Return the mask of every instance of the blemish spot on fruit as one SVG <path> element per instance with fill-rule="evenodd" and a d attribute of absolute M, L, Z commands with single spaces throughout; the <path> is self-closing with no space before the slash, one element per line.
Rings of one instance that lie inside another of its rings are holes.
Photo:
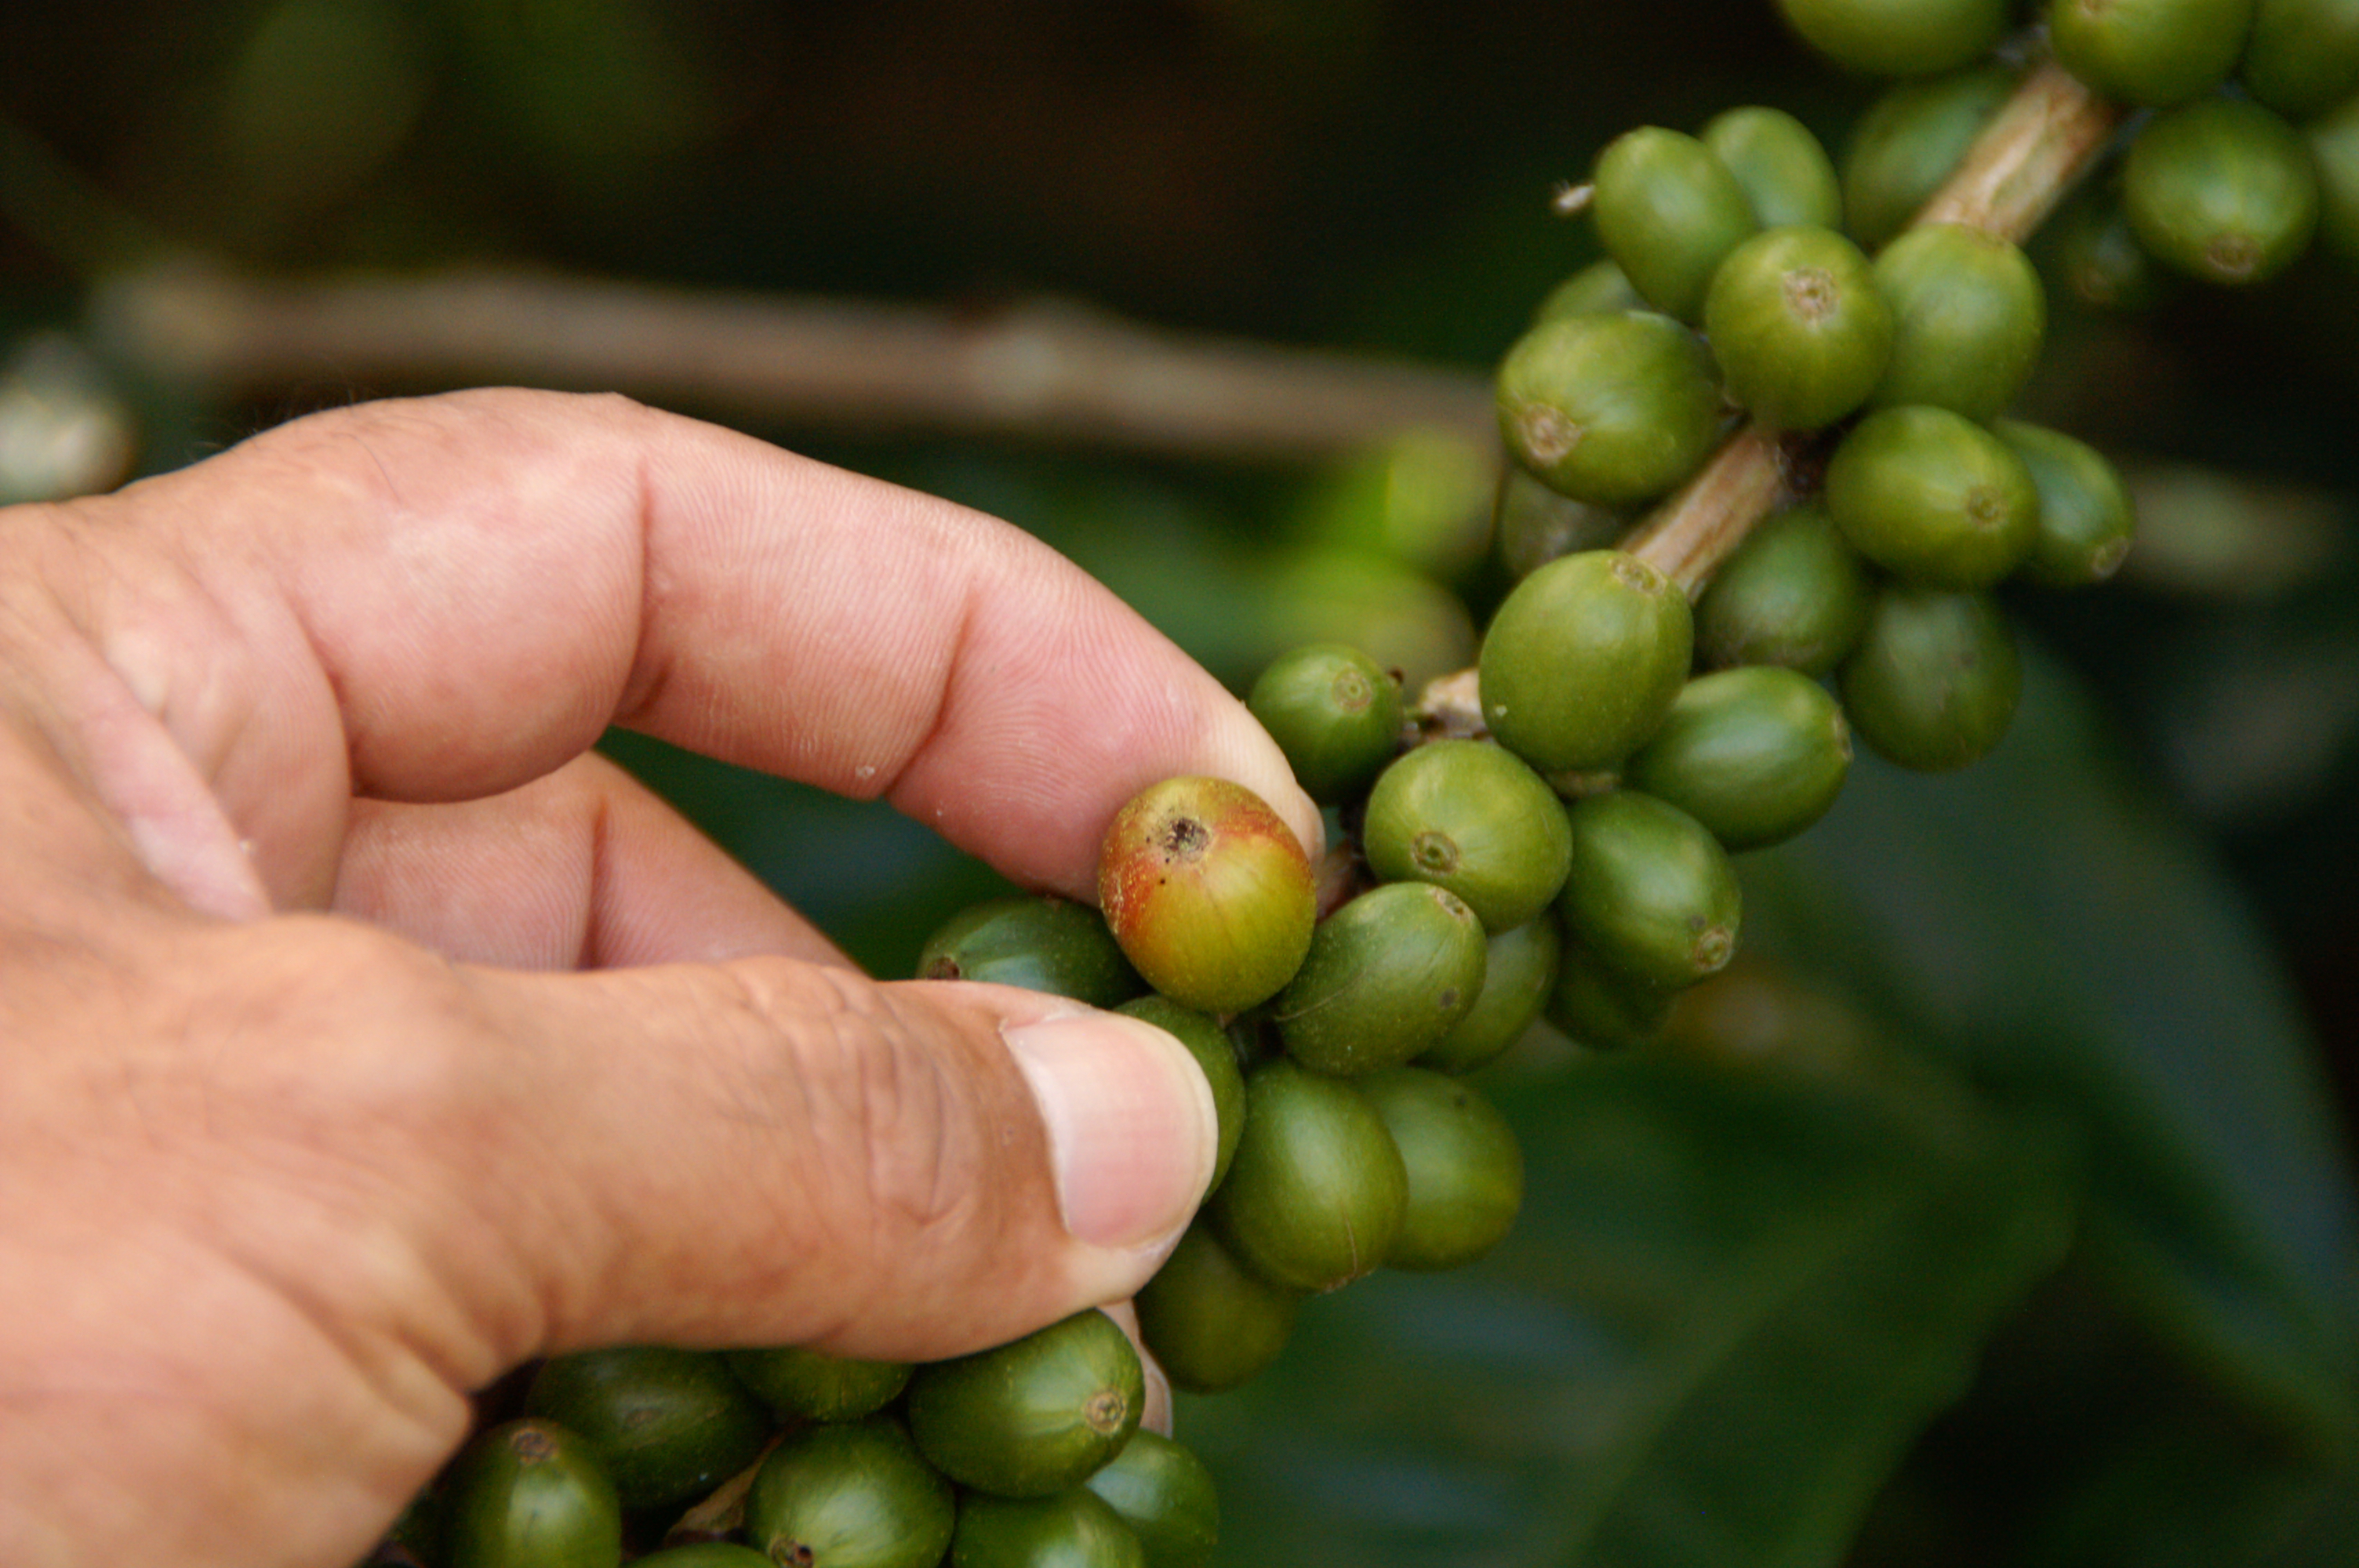
<path fill-rule="evenodd" d="M 1120 1429 L 1127 1414 L 1128 1403 L 1121 1390 L 1109 1387 L 1099 1390 L 1090 1399 L 1084 1409 L 1084 1422 L 1094 1431 L 1103 1433 L 1111 1433 Z"/>
<path fill-rule="evenodd" d="M 1989 486 L 1977 486 L 1968 492 L 1965 502 L 1965 513 L 1976 524 L 1985 526 L 1993 525 L 2004 520 L 2006 511 L 2003 499 Z"/>
<path fill-rule="evenodd" d="M 1443 989 L 1438 1000 L 1440 1011 L 1447 1012 L 1454 1011 L 1458 1004 L 1460 993 L 1456 987 Z"/>
<path fill-rule="evenodd" d="M 508 1439 L 508 1444 L 513 1454 L 521 1461 L 528 1464 L 544 1462 L 555 1457 L 556 1443 L 547 1432 L 534 1426 L 523 1426 L 515 1431 Z"/>
<path fill-rule="evenodd" d="M 1585 433 L 1584 427 L 1557 408 L 1543 405 L 1526 409 L 1517 420 L 1525 453 L 1534 462 L 1544 467 L 1562 460 L 1579 445 Z"/>
<path fill-rule="evenodd" d="M 772 1545 L 770 1558 L 782 1568 L 812 1568 L 817 1560 L 813 1548 L 803 1542 L 782 1539 Z"/>
<path fill-rule="evenodd" d="M 1200 859 L 1209 846 L 1212 835 L 1201 821 L 1192 817 L 1182 816 L 1174 819 L 1164 831 L 1160 846 L 1164 855 L 1169 861 L 1184 863 Z"/>
<path fill-rule="evenodd" d="M 1784 276 L 1784 291 L 1789 306 L 1801 319 L 1815 323 L 1832 314 L 1840 301 L 1839 292 L 1831 276 L 1821 267 L 1796 268 Z"/>

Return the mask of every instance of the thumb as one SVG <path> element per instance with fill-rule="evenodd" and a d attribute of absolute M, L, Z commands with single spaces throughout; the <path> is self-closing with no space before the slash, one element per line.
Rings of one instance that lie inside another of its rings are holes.
<path fill-rule="evenodd" d="M 486 974 L 511 1022 L 513 1102 L 530 1112 L 493 1156 L 502 1165 L 500 1227 L 534 1279 L 545 1317 L 528 1354 L 603 1344 L 812 1345 L 847 1355 L 926 1360 L 999 1343 L 1080 1309 L 1126 1297 L 1154 1271 L 1201 1198 L 1212 1170 L 1217 1127 L 1210 1089 L 1188 1051 L 1162 1030 L 1059 999 L 998 986 L 935 982 L 877 983 L 841 968 L 769 958 L 563 976 Z"/>

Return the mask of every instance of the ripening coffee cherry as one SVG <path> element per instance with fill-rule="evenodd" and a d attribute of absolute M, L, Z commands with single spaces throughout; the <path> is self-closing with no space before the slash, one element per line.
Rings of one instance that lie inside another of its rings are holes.
<path fill-rule="evenodd" d="M 1545 911 L 1527 922 L 1488 937 L 1484 981 L 1473 1008 L 1438 1042 L 1414 1059 L 1414 1065 L 1451 1074 L 1467 1074 L 1495 1060 L 1523 1037 L 1539 1015 L 1556 982 L 1562 946 L 1560 925 L 1552 912 Z"/>
<path fill-rule="evenodd" d="M 1865 562 L 1841 535 L 1821 503 L 1813 503 L 1776 513 L 1758 524 L 1722 566 L 1694 608 L 1697 662 L 1709 669 L 1747 665 L 1783 665 L 1816 677 L 1830 673 L 1853 646 L 1864 624 L 1872 592 Z"/>
<path fill-rule="evenodd" d="M 1496 396 L 1503 437 L 1513 458 L 1560 493 L 1594 505 L 1614 507 L 1651 500 L 1687 480 L 1709 453 L 1722 425 L 1722 398 L 1708 352 L 1693 333 L 1664 315 L 1633 311 L 1563 317 L 1535 326 L 1512 345 L 1499 368 Z"/>
<path fill-rule="evenodd" d="M 868 1568 L 933 1568 L 948 1547 L 957 1513 L 951 1486 L 919 1453 L 901 1425 L 886 1416 L 871 1416 L 859 1421 L 814 1424 L 787 1437 L 764 1460 L 746 1496 L 745 1526 L 748 1538 L 771 1563 L 839 1563 Z"/>
<path fill-rule="evenodd" d="M 2359 90 L 2359 0 L 2256 0 L 2252 28 L 2236 72 L 2241 82 L 2257 103 L 2292 119 L 2302 120 L 2333 108 Z"/>
<path fill-rule="evenodd" d="M 1220 1514 L 1216 1484 L 1209 1469 L 1189 1448 L 1158 1433 L 1142 1428 L 1114 1459 L 1090 1477 L 1085 1486 L 1108 1503 L 1139 1538 L 1147 1568 L 1211 1568 L 1218 1541 Z"/>
<path fill-rule="evenodd" d="M 1685 596 L 1670 579 L 1639 558 L 1618 551 L 1592 551 L 1563 557 L 1534 571 L 1510 592 L 1495 615 L 1479 651 L 1478 680 L 1484 720 L 1499 741 L 1544 775 L 1595 770 L 1615 765 L 1651 734 L 1689 676 L 1694 625 Z"/>
<path fill-rule="evenodd" d="M 1365 652 L 1341 643 L 1315 643 L 1283 653 L 1262 671 L 1246 697 L 1247 708 L 1278 744 L 1302 789 L 1321 804 L 1333 804 L 1363 789 L 1395 754 L 1400 742 L 1404 707 L 1399 682 Z"/>
<path fill-rule="evenodd" d="M 1281 1057 L 1249 1073 L 1246 1127 L 1228 1179 L 1207 1206 L 1220 1236 L 1238 1260 L 1273 1284 L 1308 1292 L 1334 1290 L 1382 1266 L 1400 1228 L 1407 1197 L 1407 1173 L 1400 1154 L 1375 1109 L 1350 1081 L 1314 1072 Z"/>
<path fill-rule="evenodd" d="M 1894 331 L 1888 365 L 1871 399 L 1878 406 L 1918 405 L 1947 408 L 1975 420 L 1989 420 L 2011 403 L 2038 363 L 2046 331 L 2046 296 L 2038 272 L 2020 249 L 2003 239 L 1961 224 L 1929 224 L 1912 228 L 1893 240 L 1875 259 L 1875 283 L 1891 306 Z"/>
<path fill-rule="evenodd" d="M 1821 227 L 1792 226 L 1766 230 L 1736 246 L 1714 275 L 1706 297 L 1703 327 L 1731 396 L 1766 424 L 1778 428 L 1812 429 L 1832 423 L 1859 407 L 1885 376 L 1894 342 L 1895 315 L 1864 254 L 1839 232 Z"/>
<path fill-rule="evenodd" d="M 1659 310 L 1686 322 L 1698 320 L 1711 277 L 1729 251 L 1758 227 L 1752 204 L 1733 172 L 1701 139 L 1659 126 L 1644 126 L 1621 135 L 1601 153 L 1593 174 L 1592 214 L 1600 243 L 1644 298 Z"/>
<path fill-rule="evenodd" d="M 1927 773 L 1959 769 L 1986 755 L 2002 739 L 2013 718 L 2022 688 L 2019 659 L 2006 619 L 1987 594 L 1889 584 L 1878 594 L 1863 643 L 1839 671 L 1839 689 L 1854 732 L 1871 750 L 1897 765 Z"/>
<path fill-rule="evenodd" d="M 839 1357 L 802 1346 L 735 1349 L 723 1353 L 731 1371 L 783 1419 L 841 1422 L 853 1421 L 882 1409 L 902 1392 L 914 1368 L 910 1363 Z"/>
<path fill-rule="evenodd" d="M 1054 896 L 1012 894 L 981 902 L 954 914 L 930 935 L 921 948 L 916 974 L 924 979 L 960 979 L 1003 984 L 1067 997 L 1100 1008 L 1110 1008 L 1142 993 L 1147 986 L 1125 958 L 1098 910 Z"/>
<path fill-rule="evenodd" d="M 1125 1003 L 1115 1011 L 1159 1027 L 1180 1041 L 1194 1056 L 1212 1090 L 1216 1108 L 1216 1165 L 1208 1190 L 1218 1187 L 1229 1168 L 1243 1125 L 1245 1097 L 1242 1071 L 1229 1036 L 1212 1015 L 1184 1006 L 1162 995 L 1151 995 Z"/>
<path fill-rule="evenodd" d="M 1779 0 L 1779 8 L 1790 25 L 1813 49 L 1847 69 L 1872 75 L 1911 76 L 1951 70 L 1979 59 L 1997 44 L 2009 23 L 2007 0 Z"/>
<path fill-rule="evenodd" d="M 1573 867 L 1560 904 L 1571 945 L 1585 947 L 1607 966 L 1659 990 L 1675 990 L 1720 970 L 1735 953 L 1741 911 L 1741 892 L 1725 852 L 1708 829 L 1677 806 L 1625 788 L 1581 800 L 1570 811 L 1575 847 Z"/>
<path fill-rule="evenodd" d="M 1008 1498 L 1039 1498 L 1077 1486 L 1120 1450 L 1138 1424 L 1144 1407 L 1143 1372 L 1136 1350 L 1121 1327 L 1103 1312 L 1089 1308 L 1003 1346 L 919 1367 L 904 1397 L 909 1432 L 927 1462 L 961 1486 Z"/>
<path fill-rule="evenodd" d="M 1853 752 L 1847 725 L 1837 701 L 1817 682 L 1791 669 L 1765 665 L 1724 670 L 1690 680 L 1654 738 L 1630 759 L 1624 771 L 1625 785 L 1666 801 L 1698 819 L 1731 851 L 1765 847 L 1793 837 L 1817 821 L 1832 806 L 1848 773 Z"/>
<path fill-rule="evenodd" d="M 2112 577 L 2131 548 L 2135 524 L 2134 505 L 2119 474 L 2104 457 L 2090 446 L 2059 431 L 2015 420 L 1995 421 L 1992 429 L 2027 464 L 2039 495 L 2038 520 L 2032 546 L 2021 568 L 2024 576 L 2044 587 L 2060 588 L 2091 585 Z"/>
<path fill-rule="evenodd" d="M 622 1511 L 614 1486 L 588 1443 L 560 1423 L 526 1418 L 495 1426 L 471 1440 L 446 1479 L 442 1509 L 444 1557 L 451 1568 L 617 1568 L 623 1552 Z"/>
<path fill-rule="evenodd" d="M 2047 0 L 2046 12 L 2050 45 L 2060 64 L 2101 93 L 2139 106 L 2158 107 L 2182 103 L 2212 90 L 2227 79 L 2243 51 L 2253 16 L 2254 0 Z"/>
<path fill-rule="evenodd" d="M 1848 432 L 1828 466 L 1824 496 L 1827 511 L 1848 541 L 1866 558 L 1909 581 L 1956 589 L 1990 587 L 2015 569 L 2031 546 L 2037 525 L 2038 492 L 2025 463 L 1984 427 L 1946 409 L 1910 406 L 1879 409 Z"/>
<path fill-rule="evenodd" d="M 2317 228 L 2320 211 L 2319 180 L 2310 152 L 2300 134 L 2273 113 L 2247 101 L 2214 97 L 2159 114 L 2134 140 L 2122 170 L 2125 213 L 2142 244 L 2167 265 L 2202 280 L 2225 287 L 2256 284 L 2277 274 L 2305 253 Z"/>
<path fill-rule="evenodd" d="M 1716 115 L 1699 132 L 1699 139 L 1722 159 L 1744 190 L 1762 229 L 1802 224 L 1834 229 L 1843 222 L 1841 186 L 1832 161 L 1817 137 L 1795 117 L 1778 109 L 1756 105 L 1732 109 Z"/>
<path fill-rule="evenodd" d="M 1401 1152 L 1408 1182 L 1403 1224 L 1386 1262 L 1392 1269 L 1430 1272 L 1463 1267 L 1488 1254 L 1510 1230 L 1523 1199 L 1525 1173 L 1522 1150 L 1509 1123 L 1480 1091 L 1452 1076 L 1410 1065 L 1373 1073 L 1360 1085 Z"/>
<path fill-rule="evenodd" d="M 1271 1282 L 1239 1262 L 1206 1218 L 1201 1217 L 1188 1227 L 1174 1250 L 1135 1298 L 1142 1339 L 1175 1388 L 1200 1394 L 1225 1391 L 1247 1382 L 1273 1363 L 1291 1336 L 1304 1292 Z"/>
<path fill-rule="evenodd" d="M 1870 106 L 1854 126 L 1840 166 L 1847 232 L 1863 246 L 1873 251 L 1899 232 L 1958 166 L 1974 139 L 2015 89 L 2015 73 L 1995 63 L 1890 88 Z"/>
<path fill-rule="evenodd" d="M 1424 881 L 1446 889 L 1466 901 L 1487 931 L 1505 931 L 1530 920 L 1553 901 L 1570 864 L 1570 838 L 1561 804 L 1548 784 L 1512 753 L 1488 741 L 1447 739 L 1417 747 L 1388 765 L 1369 793 L 1360 843 L 1371 869 L 1385 881 Z"/>
<path fill-rule="evenodd" d="M 949 1568 L 1035 1568 L 1069 1564 L 1075 1568 L 1149 1568 L 1142 1542 L 1104 1498 L 1079 1486 L 1050 1498 L 1014 1499 L 973 1493 L 961 1498 L 948 1560 Z"/>
<path fill-rule="evenodd" d="M 1288 1055 L 1313 1071 L 1347 1076 L 1405 1062 L 1434 1045 L 1473 1008 L 1482 987 L 1487 948 L 1483 927 L 1469 906 L 1448 890 L 1416 881 L 1384 884 L 1354 898 L 1320 923 L 1299 972 L 1272 1002 L 1269 1013 Z"/>
<path fill-rule="evenodd" d="M 1289 980 L 1309 947 L 1316 913 L 1316 879 L 1304 849 L 1282 819 L 1252 791 L 1227 780 L 1187 775 L 1152 784 L 1122 807 L 1106 833 L 1100 859 L 1098 891 L 1103 916 L 1125 957 L 1154 989 L 1186 1006 L 1223 1016 L 1266 1000 Z"/>
<path fill-rule="evenodd" d="M 612 1482 L 622 1508 L 632 1510 L 679 1503 L 703 1495 L 757 1458 L 772 1427 L 769 1412 L 715 1352 L 648 1346 L 591 1350 L 551 1357 L 543 1364 L 526 1392 L 525 1414 L 560 1423 L 589 1444 Z"/>

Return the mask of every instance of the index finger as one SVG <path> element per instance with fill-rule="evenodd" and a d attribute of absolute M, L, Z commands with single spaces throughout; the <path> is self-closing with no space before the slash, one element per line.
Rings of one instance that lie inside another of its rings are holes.
<path fill-rule="evenodd" d="M 587 748 L 610 722 L 858 798 L 880 795 L 1023 883 L 1091 897 L 1099 835 L 1124 799 L 1155 779 L 1183 772 L 1225 775 L 1265 795 L 1316 853 L 1319 818 L 1266 735 L 1234 697 L 1111 593 L 1020 530 L 961 507 L 800 458 L 749 438 L 613 398 L 492 390 L 357 406 L 304 419 L 98 504 L 99 517 L 136 509 L 137 528 L 90 530 L 99 548 L 146 553 L 140 570 L 111 569 L 95 622 L 104 655 L 203 772 L 245 839 L 304 860 L 342 824 L 286 818 L 327 811 L 321 793 L 285 785 L 341 764 L 353 794 L 411 801 L 472 798 L 537 778 Z M 246 701 L 197 700 L 245 682 Z M 202 612 L 158 604 L 192 593 Z"/>

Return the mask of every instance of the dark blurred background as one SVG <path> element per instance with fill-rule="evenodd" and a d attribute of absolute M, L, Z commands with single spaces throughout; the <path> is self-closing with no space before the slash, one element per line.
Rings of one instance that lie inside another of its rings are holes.
<path fill-rule="evenodd" d="M 488 265 L 570 278 L 911 307 L 956 323 L 1050 297 L 1163 332 L 1364 352 L 1475 387 L 1545 292 L 1594 253 L 1549 201 L 1617 131 L 1765 102 L 1797 114 L 1834 146 L 1874 91 L 1805 54 L 1766 1 L 1440 0 L 881 0 L 859 5 L 644 0 L 10 0 L 0 20 L 0 500 L 69 490 L 183 463 L 308 408 L 449 384 L 438 368 L 332 356 L 252 384 L 192 379 L 106 329 L 92 307 L 125 279 L 194 261 L 261 288 Z M 1806 854 L 1762 864 L 1749 941 L 1903 1032 L 1953 1040 L 1933 1054 L 1999 1107 L 2125 1096 L 2157 1167 L 2115 1184 L 2123 1208 L 2193 1213 L 2186 1235 L 2299 1211 L 2309 1259 L 2269 1285 L 2349 1360 L 2349 1124 L 2359 1096 L 2359 563 L 2350 546 L 2359 475 L 2359 264 L 2321 254 L 2249 297 L 2184 289 L 2133 317 L 2055 296 L 2049 361 L 2022 407 L 2114 452 L 2138 487 L 2143 535 L 2124 579 L 2100 591 L 2012 599 L 2060 719 L 2004 751 L 1989 782 L 1895 780 L 1873 765 Z M 1234 684 L 1304 635 L 1361 635 L 1425 674 L 1460 661 L 1501 578 L 1446 527 L 1401 539 L 1398 449 L 1272 457 L 903 426 L 859 430 L 791 410 L 690 405 L 760 435 L 997 511 L 1081 558 Z M 2317 1368 L 2233 1348 L 2236 1285 L 2134 1286 L 2077 1252 L 1953 1423 L 1925 1437 L 1860 1534 L 1862 1561 L 2173 1561 L 2158 1541 L 2203 1542 L 2211 1562 L 2269 1562 L 2301 1532 L 2248 1496 L 2208 1518 L 2277 1524 L 2165 1530 L 2109 1553 L 2087 1546 L 2127 1504 L 2221 1467 L 2198 1438 L 2216 1404 L 2259 1411 L 2230 1442 L 2257 1496 L 2313 1498 L 2350 1455 L 2280 1472 L 2282 1384 Z M 880 971 L 904 972 L 928 926 L 995 880 L 896 822 L 618 736 L 611 744 Z M 2165 1348 L 2120 1370 L 2125 1387 L 2166 1362 L 2189 1391 L 2168 1413 L 2171 1442 L 2087 1465 L 2086 1489 L 2002 1509 L 2014 1534 L 1975 1534 L 1970 1500 L 2027 1483 L 1992 1456 L 2059 1421 L 2057 1368 L 2127 1321 Z M 2205 1036 L 2100 1072 L 2011 1075 L 2008 955 L 2032 954 L 2078 1039 Z M 2207 1124 L 2245 1050 L 2265 1058 L 2251 1115 Z M 1477 1534 L 1492 1546 L 1419 1561 L 1557 1561 L 1560 1547 Z M 1908 948 L 1951 920 L 1988 974 L 1960 989 L 1957 950 Z M 1212 1453 L 1256 1454 L 1245 1417 L 1206 1415 Z M 1327 1515 L 1364 1513 L 1372 1472 L 1343 1467 Z M 2209 1173 L 2256 1149 L 2298 1151 L 2225 1182 Z M 649 396 L 620 351 L 603 385 Z M 1991 883 L 1958 868 L 1982 856 L 2021 872 Z M 2088 914 L 2155 874 L 2163 893 Z M 1385 1335 L 1432 1310 L 1396 1298 Z"/>

